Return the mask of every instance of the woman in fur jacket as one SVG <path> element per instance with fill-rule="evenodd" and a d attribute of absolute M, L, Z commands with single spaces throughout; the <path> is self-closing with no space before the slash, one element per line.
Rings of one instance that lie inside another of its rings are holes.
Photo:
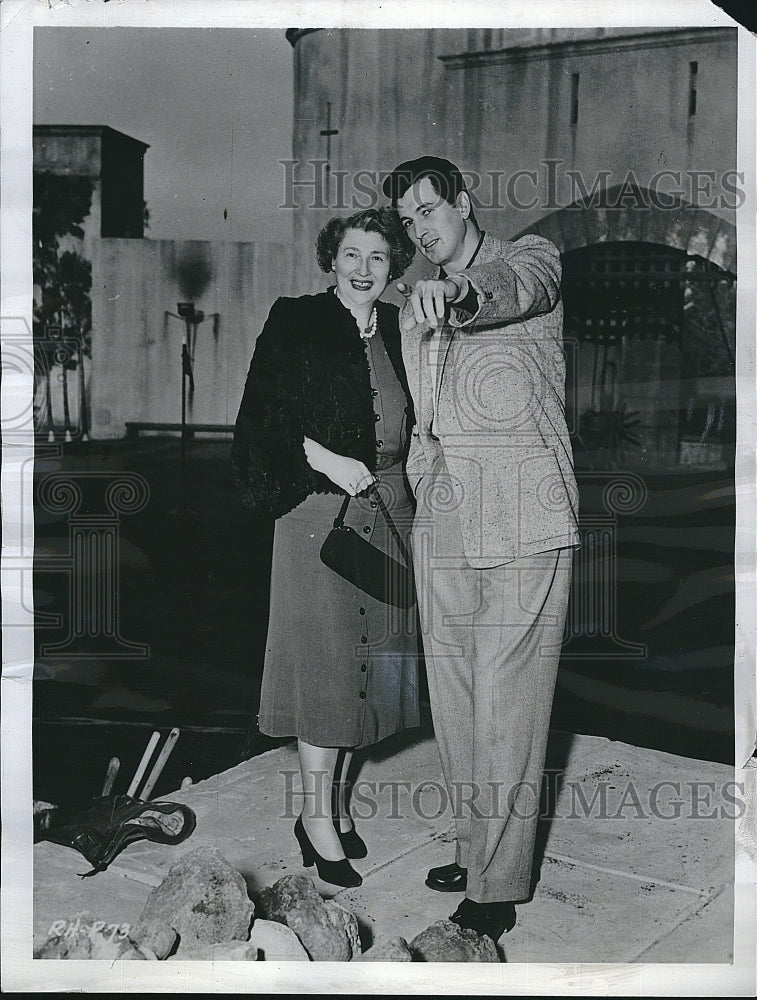
<path fill-rule="evenodd" d="M 247 507 L 277 517 L 274 534 L 269 623 L 258 723 L 261 732 L 274 737 L 297 737 L 304 803 L 294 829 L 306 867 L 315 864 L 320 878 L 337 885 L 356 886 L 363 880 L 349 861 L 367 856 L 367 846 L 357 831 L 350 811 L 348 774 L 353 752 L 419 723 L 415 611 L 380 602 L 330 569 L 320 560 L 320 549 L 346 496 L 351 496 L 344 522 L 374 546 L 402 560 L 371 486 L 375 483 L 405 543 L 412 523 L 412 505 L 402 468 L 413 415 L 401 355 L 397 306 L 378 301 L 390 281 L 401 277 L 415 253 L 391 209 L 370 209 L 328 221 L 316 241 L 319 266 L 334 278 L 334 285 L 320 294 L 276 300 L 256 344 L 235 429 L 232 459 L 234 477 Z"/>

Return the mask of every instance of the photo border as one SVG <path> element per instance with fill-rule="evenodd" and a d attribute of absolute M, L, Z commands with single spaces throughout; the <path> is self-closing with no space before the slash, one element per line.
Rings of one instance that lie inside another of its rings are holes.
<path fill-rule="evenodd" d="M 0 190 L 0 256 L 3 357 L 2 403 L 3 459 L 2 467 L 3 549 L 1 572 L 4 613 L 29 614 L 28 626 L 4 629 L 2 703 L 2 977 L 5 990 L 208 992 L 330 992 L 542 995 L 560 990 L 567 995 L 752 995 L 754 990 L 755 890 L 755 770 L 744 757 L 755 731 L 755 490 L 754 435 L 755 421 L 756 238 L 755 37 L 739 26 L 739 92 L 737 168 L 744 172 L 747 197 L 737 214 L 739 277 L 737 299 L 736 608 L 736 664 L 737 778 L 744 781 L 749 810 L 735 825 L 736 851 L 734 965 L 619 964 L 478 966 L 474 977 L 465 965 L 254 963 L 144 963 L 52 962 L 32 959 L 32 819 L 31 688 L 34 648 L 30 613 L 33 542 L 32 481 L 33 431 L 23 416 L 31 398 L 32 375 L 13 350 L 31 347 L 32 72 L 34 27 L 141 27 L 288 28 L 302 19 L 302 6 L 288 2 L 273 6 L 260 0 L 104 0 L 4 1 L 0 6 L 0 66 L 2 72 Z M 735 27 L 735 22 L 713 4 L 702 2 L 636 2 L 631 10 L 611 2 L 538 3 L 535 10 L 509 0 L 466 0 L 465 4 L 437 0 L 433 3 L 352 1 L 348 4 L 314 0 L 307 5 L 308 26 L 382 28 L 477 27 L 695 26 Z"/>

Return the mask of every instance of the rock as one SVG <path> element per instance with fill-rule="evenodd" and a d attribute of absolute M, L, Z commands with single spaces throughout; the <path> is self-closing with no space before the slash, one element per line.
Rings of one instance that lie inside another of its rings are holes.
<path fill-rule="evenodd" d="M 135 948 L 131 948 L 120 955 L 120 960 L 149 960 L 150 956 Z"/>
<path fill-rule="evenodd" d="M 265 919 L 257 918 L 253 925 L 249 944 L 257 950 L 259 960 L 274 961 L 310 961 L 309 956 L 296 934 L 289 927 L 282 923 Z"/>
<path fill-rule="evenodd" d="M 180 953 L 170 956 L 168 961 L 256 961 L 258 957 L 256 948 L 252 947 L 248 941 L 229 940 L 224 942 L 195 944 L 186 948 L 182 948 Z"/>
<path fill-rule="evenodd" d="M 47 939 L 34 953 L 34 958 L 83 960 L 94 959 L 111 961 L 124 958 L 147 960 L 147 956 L 142 954 L 129 954 L 135 950 L 133 944 L 128 937 L 128 924 L 110 924 L 92 917 L 87 911 L 82 911 L 74 916 L 53 921 Z"/>
<path fill-rule="evenodd" d="M 409 962 L 414 959 L 405 939 L 399 936 L 389 939 L 379 940 L 363 954 L 356 957 L 356 961 L 378 961 Z"/>
<path fill-rule="evenodd" d="M 152 950 L 145 946 L 135 949 L 137 951 L 147 960 L 154 961 L 158 961 L 158 957 Z"/>
<path fill-rule="evenodd" d="M 161 884 L 152 890 L 138 921 L 138 927 L 161 924 L 174 929 L 180 937 L 179 952 L 203 944 L 247 940 L 255 907 L 248 896 L 244 880 L 216 848 L 202 847 L 182 856 L 171 868 Z M 147 941 L 147 946 L 156 951 L 155 947 Z"/>
<path fill-rule="evenodd" d="M 153 920 L 145 922 L 141 918 L 139 923 L 130 930 L 129 939 L 134 945 L 142 950 L 154 953 L 157 959 L 162 960 L 166 958 L 174 948 L 178 939 L 178 934 L 174 928 L 164 923 Z"/>
<path fill-rule="evenodd" d="M 258 912 L 263 918 L 287 925 L 297 936 L 312 960 L 317 961 L 349 961 L 360 951 L 357 941 L 357 923 L 353 914 L 331 901 L 325 903 L 317 891 L 312 878 L 302 875 L 289 875 L 281 878 L 272 886 L 263 890 L 258 897 Z"/>
<path fill-rule="evenodd" d="M 442 920 L 431 925 L 415 937 L 408 945 L 415 961 L 432 962 L 501 962 L 492 938 L 477 934 L 474 930 L 460 927 L 449 920 Z"/>
<path fill-rule="evenodd" d="M 324 905 L 327 910 L 331 911 L 336 923 L 341 922 L 350 948 L 350 958 L 360 954 L 361 950 L 361 946 L 359 934 L 359 926 L 355 914 L 333 899 L 324 901 Z"/>

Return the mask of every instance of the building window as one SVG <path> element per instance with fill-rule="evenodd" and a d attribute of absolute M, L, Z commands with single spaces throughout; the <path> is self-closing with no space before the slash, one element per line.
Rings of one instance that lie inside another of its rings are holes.
<path fill-rule="evenodd" d="M 698 61 L 691 61 L 689 64 L 689 88 L 688 111 L 689 117 L 695 117 L 697 108 L 697 85 Z"/>
<path fill-rule="evenodd" d="M 571 97 L 570 120 L 571 125 L 573 126 L 577 125 L 578 121 L 579 101 L 578 97 L 579 81 L 580 75 L 574 72 L 571 76 Z"/>

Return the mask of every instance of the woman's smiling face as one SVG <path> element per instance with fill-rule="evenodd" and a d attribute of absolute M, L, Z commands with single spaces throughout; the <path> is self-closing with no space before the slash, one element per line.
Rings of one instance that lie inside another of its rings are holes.
<path fill-rule="evenodd" d="M 380 296 L 388 285 L 391 264 L 389 245 L 381 234 L 376 232 L 366 232 L 360 229 L 349 228 L 345 233 L 336 255 L 333 265 L 338 293 L 344 304 L 349 307 L 362 307 L 371 306 Z"/>

